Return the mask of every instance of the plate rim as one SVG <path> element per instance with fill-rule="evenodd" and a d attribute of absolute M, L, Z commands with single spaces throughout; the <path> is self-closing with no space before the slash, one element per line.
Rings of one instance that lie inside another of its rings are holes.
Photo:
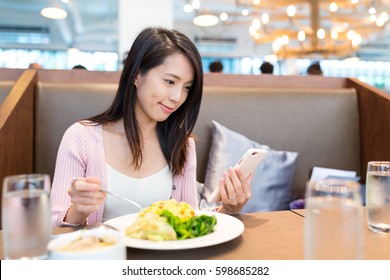
<path fill-rule="evenodd" d="M 120 216 L 106 221 L 104 223 L 112 226 L 118 229 L 124 236 L 125 245 L 130 248 L 149 250 L 180 250 L 202 248 L 221 244 L 232 240 L 240 236 L 245 229 L 243 222 L 239 219 L 231 215 L 222 213 L 202 210 L 195 210 L 195 215 L 200 215 L 205 214 L 210 216 L 215 215 L 217 219 L 217 223 L 215 231 L 207 235 L 195 238 L 182 240 L 161 241 L 155 241 L 132 238 L 125 235 L 124 228 L 130 225 L 130 223 L 119 228 L 118 227 L 117 223 L 127 218 L 135 220 L 137 213 Z M 222 230 L 229 226 L 228 234 L 222 232 Z M 226 224 L 227 220 L 234 225 L 230 225 Z M 220 238 L 215 239 L 216 235 Z M 223 224 L 221 226 L 221 220 Z"/>

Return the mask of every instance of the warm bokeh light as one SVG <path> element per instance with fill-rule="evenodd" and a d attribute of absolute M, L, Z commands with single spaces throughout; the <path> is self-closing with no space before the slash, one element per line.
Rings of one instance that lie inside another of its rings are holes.
<path fill-rule="evenodd" d="M 296 13 L 296 9 L 294 5 L 289 5 L 287 8 L 287 15 L 290 17 L 294 17 Z"/>
<path fill-rule="evenodd" d="M 264 24 L 268 24 L 270 19 L 269 16 L 269 14 L 267 13 L 263 13 L 261 17 L 261 22 Z"/>
<path fill-rule="evenodd" d="M 334 41 L 335 40 L 338 38 L 338 32 L 336 30 L 332 30 L 331 33 L 331 37 Z"/>
<path fill-rule="evenodd" d="M 338 10 L 338 6 L 337 3 L 333 2 L 332 2 L 329 7 L 330 12 L 336 12 Z"/>
<path fill-rule="evenodd" d="M 321 28 L 317 30 L 317 35 L 318 39 L 322 40 L 323 39 L 324 39 L 326 34 L 324 29 L 322 28 Z"/>
<path fill-rule="evenodd" d="M 298 36 L 297 37 L 300 42 L 304 41 L 306 37 L 306 33 L 302 30 L 298 32 Z"/>

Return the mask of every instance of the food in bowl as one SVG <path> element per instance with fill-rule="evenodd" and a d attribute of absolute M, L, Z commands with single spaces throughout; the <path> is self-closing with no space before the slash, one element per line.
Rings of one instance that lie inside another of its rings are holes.
<path fill-rule="evenodd" d="M 80 259 L 95 260 L 126 260 L 126 246 L 124 242 L 124 234 L 121 232 L 113 228 L 106 225 L 99 225 L 91 228 L 82 229 L 74 232 L 61 234 L 53 238 L 48 245 L 49 255 L 49 259 L 60 260 L 76 260 Z"/>
<path fill-rule="evenodd" d="M 78 238 L 72 241 L 64 246 L 57 248 L 58 251 L 67 252 L 76 252 L 81 251 L 92 250 L 104 247 L 110 246 L 116 243 L 117 241 L 114 237 L 109 235 L 98 237 L 100 236 L 81 236 Z"/>
<path fill-rule="evenodd" d="M 193 207 L 184 202 L 178 202 L 174 199 L 169 199 L 171 200 L 158 201 L 143 209 L 139 212 L 138 217 L 133 224 L 127 227 L 125 231 L 126 236 L 134 238 L 156 241 L 175 240 L 179 240 L 193 238 L 205 235 L 213 232 L 217 221 L 215 216 L 209 216 L 204 214 L 196 216 Z"/>

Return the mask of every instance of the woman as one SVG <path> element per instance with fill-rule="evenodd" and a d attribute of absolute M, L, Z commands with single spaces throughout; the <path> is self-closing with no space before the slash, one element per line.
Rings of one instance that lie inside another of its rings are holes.
<path fill-rule="evenodd" d="M 151 202 L 173 198 L 179 201 L 183 201 L 198 209 L 198 203 L 196 187 L 196 158 L 195 143 L 191 135 L 198 115 L 202 97 L 203 77 L 201 58 L 194 44 L 182 33 L 161 28 L 147 28 L 138 35 L 127 56 L 116 96 L 111 105 L 106 111 L 92 118 L 73 124 L 64 134 L 58 153 L 51 195 L 52 217 L 52 224 L 74 226 L 82 224 L 96 224 L 114 217 L 138 211 L 110 196 L 106 196 L 100 189 L 107 189 L 121 194 L 139 203 L 143 207 L 149 206 Z M 252 178 L 244 179 L 239 169 L 229 168 L 221 180 L 220 187 L 222 206 L 217 211 L 228 213 L 238 213 L 251 195 L 249 184 Z"/>

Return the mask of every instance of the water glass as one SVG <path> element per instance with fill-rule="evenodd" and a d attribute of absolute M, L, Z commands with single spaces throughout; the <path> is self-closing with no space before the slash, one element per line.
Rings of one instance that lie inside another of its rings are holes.
<path fill-rule="evenodd" d="M 367 221 L 369 229 L 374 232 L 390 235 L 390 161 L 372 161 L 368 163 L 366 182 L 366 209 Z"/>
<path fill-rule="evenodd" d="M 360 183 L 337 179 L 325 179 L 317 182 L 309 181 L 306 190 L 305 206 L 306 210 L 304 226 L 304 259 L 328 260 L 345 259 L 343 260 L 363 259 L 363 241 L 364 231 L 362 201 L 360 193 Z"/>
<path fill-rule="evenodd" d="M 4 259 L 44 259 L 48 256 L 47 245 L 51 236 L 50 213 L 49 193 L 50 187 L 50 179 L 49 175 L 43 174 L 23 174 L 21 175 L 9 176 L 4 179 L 3 184 L 2 211 L 2 223 L 3 237 Z"/>

